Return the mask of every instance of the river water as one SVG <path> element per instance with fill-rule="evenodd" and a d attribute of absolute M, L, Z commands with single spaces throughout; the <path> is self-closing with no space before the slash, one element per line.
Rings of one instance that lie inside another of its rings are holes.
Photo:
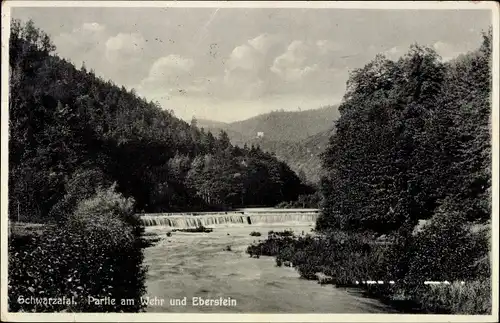
<path fill-rule="evenodd" d="M 173 229 L 162 225 L 146 227 L 147 235 L 156 234 L 161 239 L 156 244 L 145 249 L 145 265 L 149 266 L 146 282 L 147 291 L 146 296 L 157 299 L 155 304 L 147 307 L 147 312 L 163 312 L 194 313 L 209 312 L 242 313 L 394 313 L 392 309 L 375 300 L 360 296 L 358 292 L 327 285 L 321 286 L 317 282 L 300 279 L 295 269 L 286 267 L 276 267 L 274 257 L 251 258 L 244 252 L 251 242 L 266 238 L 269 230 L 278 230 L 290 229 L 298 234 L 310 232 L 314 223 L 291 223 L 265 223 L 253 225 L 237 224 L 219 225 L 214 227 L 214 231 L 210 233 L 191 233 L 173 232 L 169 238 L 165 233 Z M 213 304 L 208 306 L 192 305 L 193 297 L 198 297 L 204 300 L 225 298 L 230 306 L 218 306 Z M 253 230 L 262 233 L 261 237 L 249 236 Z M 171 300 L 178 300 L 180 305 L 171 305 Z M 186 306 L 182 302 L 186 297 Z M 224 250 L 229 246 L 231 251 Z"/>

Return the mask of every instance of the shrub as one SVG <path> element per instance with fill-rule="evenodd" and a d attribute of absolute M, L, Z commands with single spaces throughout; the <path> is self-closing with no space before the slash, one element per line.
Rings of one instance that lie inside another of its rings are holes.
<path fill-rule="evenodd" d="M 50 218 L 64 221 L 68 216 L 72 214 L 79 203 L 84 200 L 90 198 L 95 195 L 97 190 L 110 184 L 103 171 L 99 168 L 85 168 L 83 169 L 77 169 L 65 182 L 65 190 L 66 192 L 63 198 L 56 203 L 52 208 L 49 213 Z"/>
<path fill-rule="evenodd" d="M 113 187 L 104 191 L 100 191 L 93 197 L 80 203 L 75 212 L 64 225 L 49 228 L 43 235 L 31 237 L 29 243 L 19 244 L 13 236 L 9 243 L 9 282 L 8 291 L 10 311 L 44 312 L 69 311 L 92 312 L 137 312 L 143 307 L 138 300 L 145 291 L 144 282 L 145 272 L 142 266 L 143 255 L 141 248 L 140 227 L 132 226 L 132 201 L 116 193 Z M 61 304 L 48 306 L 33 304 L 21 304 L 16 300 L 20 297 L 74 297 L 76 305 Z M 98 305 L 86 302 L 89 295 L 96 298 L 109 297 L 118 301 L 116 305 Z M 135 306 L 122 306 L 118 300 L 123 298 L 136 299 Z"/>
<path fill-rule="evenodd" d="M 261 236 L 261 233 L 260 232 L 252 231 L 250 234 L 250 236 Z"/>
<path fill-rule="evenodd" d="M 277 206 L 276 204 L 275 208 L 285 209 L 290 208 L 293 206 L 289 203 L 291 202 L 287 202 L 283 201 L 284 202 L 280 202 Z"/>
<path fill-rule="evenodd" d="M 424 281 L 428 280 L 439 281 L 456 281 L 454 280 L 466 281 L 475 280 L 477 273 L 475 265 L 488 251 L 488 242 L 485 238 L 471 232 L 460 217 L 461 213 L 443 210 L 439 210 L 428 225 L 412 239 L 412 243 L 407 251 L 410 255 L 411 259 L 411 263 L 405 276 L 406 283 L 411 284 L 420 284 Z"/>
<path fill-rule="evenodd" d="M 124 198 L 120 193 L 116 192 L 116 182 L 108 188 L 104 190 L 99 188 L 94 196 L 79 203 L 75 211 L 68 220 L 69 224 L 86 223 L 89 225 L 96 225 L 96 227 L 102 227 L 102 219 L 118 219 L 125 223 L 133 226 L 137 226 L 141 223 L 138 215 L 134 214 L 134 200 L 131 198 Z"/>
<path fill-rule="evenodd" d="M 179 232 L 196 233 L 209 233 L 213 231 L 213 229 L 211 228 L 207 228 L 201 225 L 195 228 L 177 229 L 173 229 L 172 232 Z"/>
<path fill-rule="evenodd" d="M 428 312 L 437 312 L 459 314 L 477 314 L 490 315 L 492 310 L 491 303 L 491 284 L 489 279 L 479 281 L 468 281 L 463 284 L 457 281 L 449 285 L 429 285 L 424 291 L 420 293 L 418 298 L 422 308 Z"/>
<path fill-rule="evenodd" d="M 284 237 L 288 236 L 289 237 L 294 236 L 293 231 L 289 230 L 285 230 L 283 231 L 279 231 L 273 232 L 275 231 L 269 231 L 268 235 L 273 236 L 280 237 Z"/>
<path fill-rule="evenodd" d="M 308 195 L 303 194 L 298 196 L 297 200 L 293 201 L 287 201 L 289 202 L 284 201 L 275 206 L 275 208 L 287 209 L 290 208 L 316 208 L 320 207 L 321 195 L 319 191 L 312 194 L 306 194 Z"/>
<path fill-rule="evenodd" d="M 447 203 L 443 203 L 429 222 L 417 233 L 412 237 L 408 237 L 405 242 L 392 253 L 393 257 L 390 262 L 394 265 L 389 270 L 397 278 L 402 278 L 402 291 L 407 297 L 420 305 L 424 311 L 439 313 L 468 314 L 484 314 L 491 310 L 491 291 L 489 283 L 491 273 L 489 259 L 490 230 L 470 230 L 470 224 L 466 222 L 464 213 L 447 207 Z M 424 285 L 423 281 L 448 281 L 452 282 L 465 281 L 464 285 L 457 283 L 450 285 Z"/>

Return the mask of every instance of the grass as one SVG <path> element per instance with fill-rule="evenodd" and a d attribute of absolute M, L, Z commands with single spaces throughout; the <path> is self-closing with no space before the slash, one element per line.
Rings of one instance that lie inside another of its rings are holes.
<path fill-rule="evenodd" d="M 51 225 L 45 224 L 32 223 L 22 222 L 15 222 L 9 221 L 9 237 L 10 235 L 21 236 L 29 236 L 34 234 L 39 235 L 43 234 L 47 228 L 51 227 Z"/>

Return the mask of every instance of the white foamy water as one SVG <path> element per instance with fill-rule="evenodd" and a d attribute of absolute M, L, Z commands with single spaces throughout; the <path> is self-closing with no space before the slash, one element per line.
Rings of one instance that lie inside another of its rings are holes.
<path fill-rule="evenodd" d="M 281 210 L 265 209 L 261 211 L 257 211 L 253 209 L 247 209 L 247 210 L 235 212 L 192 213 L 176 214 L 151 214 L 141 215 L 141 220 L 145 226 L 164 226 L 178 228 L 192 228 L 202 226 L 224 226 L 237 224 L 242 225 L 249 225 L 296 222 L 297 223 L 315 223 L 319 213 L 317 210 Z"/>
<path fill-rule="evenodd" d="M 327 285 L 321 286 L 317 282 L 301 279 L 294 268 L 277 267 L 273 257 L 250 258 L 245 251 L 249 244 L 267 238 L 268 231 L 290 229 L 299 234 L 310 232 L 314 225 L 314 221 L 295 223 L 290 221 L 286 223 L 238 224 L 215 227 L 212 233 L 191 233 L 173 232 L 170 237 L 165 234 L 172 229 L 167 226 L 151 226 L 146 228 L 147 234 L 155 234 L 162 239 L 151 247 L 145 249 L 145 264 L 148 268 L 146 284 L 147 290 L 146 296 L 163 300 L 163 305 L 158 304 L 147 308 L 147 312 L 175 312 L 186 313 L 209 312 L 240 313 L 390 313 L 395 311 L 375 300 L 362 297 L 357 293 Z M 192 304 L 193 297 L 200 297 L 204 299 L 227 299 L 236 300 L 236 306 L 223 307 L 219 306 L 196 306 Z M 187 305 L 170 305 L 170 300 L 181 300 L 187 298 Z M 261 232 L 262 236 L 258 237 L 250 236 L 251 231 Z M 265 218 L 262 222 L 278 218 L 278 214 L 275 218 Z"/>

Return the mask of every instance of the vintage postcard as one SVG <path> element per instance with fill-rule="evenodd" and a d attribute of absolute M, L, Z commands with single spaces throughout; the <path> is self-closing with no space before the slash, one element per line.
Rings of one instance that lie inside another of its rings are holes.
<path fill-rule="evenodd" d="M 400 2 L 174 1 L 7 1 L 2 3 L 1 232 L 1 321 L 242 322 L 498 322 L 498 214 L 499 4 L 494 2 Z"/>

